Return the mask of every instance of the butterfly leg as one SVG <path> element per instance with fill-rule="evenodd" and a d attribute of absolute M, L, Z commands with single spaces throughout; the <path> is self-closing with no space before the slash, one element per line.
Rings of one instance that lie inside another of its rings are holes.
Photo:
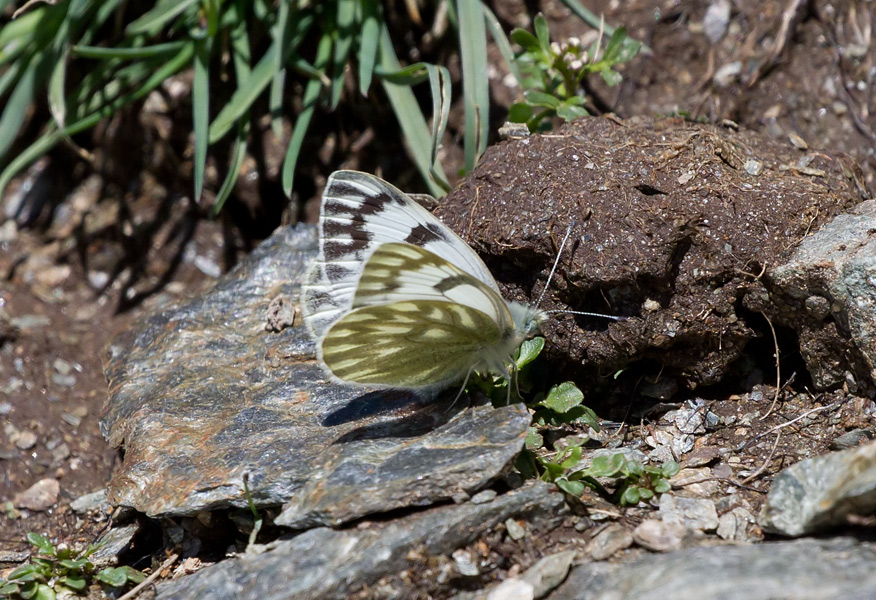
<path fill-rule="evenodd" d="M 453 401 L 445 412 L 446 415 L 455 405 L 463 393 L 466 387 L 471 375 L 474 370 L 474 365 L 468 371 L 464 380 L 456 396 Z"/>

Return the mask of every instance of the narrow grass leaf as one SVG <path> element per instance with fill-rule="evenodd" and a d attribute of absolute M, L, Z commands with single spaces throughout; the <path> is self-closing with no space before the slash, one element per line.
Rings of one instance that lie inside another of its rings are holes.
<path fill-rule="evenodd" d="M 465 116 L 465 137 L 464 141 L 465 169 L 470 172 L 475 166 L 479 157 L 485 149 L 489 130 L 489 81 L 487 73 L 487 55 L 485 22 L 481 0 L 457 0 L 457 8 L 459 15 L 459 34 Z"/>
<path fill-rule="evenodd" d="M 431 134 L 430 173 L 435 181 L 446 191 L 450 191 L 450 185 L 434 167 L 438 162 L 438 151 L 448 123 L 451 100 L 451 88 L 450 73 L 446 67 L 426 64 L 429 75 L 433 105 L 432 126 Z"/>
<path fill-rule="evenodd" d="M 354 38 L 355 19 L 357 6 L 357 0 L 337 0 L 337 9 L 335 22 L 336 32 L 334 47 L 334 55 L 332 63 L 332 81 L 330 97 L 330 106 L 333 111 L 339 104 L 343 88 L 345 69 Z"/>
<path fill-rule="evenodd" d="M 363 96 L 367 96 L 371 84 L 376 62 L 381 33 L 380 14 L 380 3 L 370 0 L 359 0 L 362 16 L 360 38 L 357 57 L 359 66 L 358 78 L 360 91 Z"/>
<path fill-rule="evenodd" d="M 282 108 L 284 87 L 286 75 L 285 62 L 290 33 L 288 28 L 292 9 L 289 1 L 280 2 L 276 24 L 272 28 L 272 35 L 274 42 L 280 50 L 274 57 L 274 66 L 269 96 L 269 112 L 271 119 L 271 128 L 278 140 L 282 138 Z"/>
<path fill-rule="evenodd" d="M 125 30 L 128 35 L 133 36 L 144 34 L 148 37 L 154 36 L 169 22 L 187 10 L 194 5 L 198 3 L 198 0 L 164 0 L 157 3 L 154 8 L 143 15 L 128 25 Z"/>
<path fill-rule="evenodd" d="M 207 152 L 209 141 L 209 67 L 212 38 L 207 37 L 200 40 L 195 41 L 194 68 L 192 98 L 194 145 L 193 173 L 194 183 L 194 201 L 198 203 L 203 189 Z"/>
<path fill-rule="evenodd" d="M 220 211 L 233 190 L 236 183 L 239 177 L 242 166 L 246 156 L 247 143 L 247 139 L 250 127 L 248 116 L 244 116 L 238 123 L 237 128 L 237 134 L 230 164 L 227 170 L 226 176 L 217 194 L 210 212 L 211 217 L 215 217 Z"/>
<path fill-rule="evenodd" d="M 486 5 L 482 5 L 486 25 L 491 37 L 502 55 L 507 67 L 519 84 L 524 80 L 511 47 L 510 42 L 496 16 Z"/>
<path fill-rule="evenodd" d="M 283 163 L 281 178 L 283 189 L 287 197 L 291 197 L 294 181 L 295 169 L 300 151 L 304 141 L 322 89 L 322 82 L 318 78 L 307 82 L 303 96 L 303 107 L 294 124 L 292 134 Z M 330 34 L 324 34 L 318 44 L 314 67 L 323 73 L 330 60 L 332 52 L 333 41 Z"/>
<path fill-rule="evenodd" d="M 431 144 L 428 126 L 426 120 L 412 91 L 409 87 L 381 80 L 382 85 L 399 123 L 410 153 L 431 194 L 437 197 L 444 196 L 443 189 L 430 177 L 434 165 L 430 164 Z M 379 63 L 385 71 L 396 71 L 401 67 L 394 51 L 392 40 L 385 22 L 381 29 L 379 56 Z M 433 169 L 446 181 L 446 177 L 440 165 L 435 165 Z"/>
<path fill-rule="evenodd" d="M 76 45 L 72 46 L 70 51 L 73 56 L 90 59 L 108 59 L 137 60 L 151 58 L 158 58 L 178 52 L 186 42 L 171 42 L 141 47 L 126 48 L 120 47 L 110 48 L 94 46 L 80 45 Z"/>

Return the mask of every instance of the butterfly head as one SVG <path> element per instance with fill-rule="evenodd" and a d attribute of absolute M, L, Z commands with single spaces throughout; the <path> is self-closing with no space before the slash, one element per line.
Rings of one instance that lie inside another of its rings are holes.
<path fill-rule="evenodd" d="M 520 337 L 518 344 L 538 332 L 541 326 L 547 320 L 547 313 L 535 307 L 516 302 L 509 302 L 508 304 L 515 327 L 515 330 Z"/>

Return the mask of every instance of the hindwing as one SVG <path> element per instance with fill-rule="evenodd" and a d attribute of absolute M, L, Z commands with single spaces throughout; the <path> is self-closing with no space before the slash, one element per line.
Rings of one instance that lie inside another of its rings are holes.
<path fill-rule="evenodd" d="M 422 247 L 450 262 L 498 293 L 498 288 L 491 274 L 479 257 L 466 243 L 430 213 L 393 186 L 372 175 L 353 171 L 338 171 L 330 176 L 323 195 L 319 222 L 320 234 L 319 254 L 303 288 L 303 304 L 305 320 L 316 338 L 320 338 L 330 326 L 352 307 L 358 281 L 364 263 L 379 246 L 388 243 L 405 243 Z"/>

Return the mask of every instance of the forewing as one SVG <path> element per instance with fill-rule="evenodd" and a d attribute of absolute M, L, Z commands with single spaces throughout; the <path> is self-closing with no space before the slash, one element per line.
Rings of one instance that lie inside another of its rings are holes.
<path fill-rule="evenodd" d="M 362 271 L 352 305 L 353 309 L 370 306 L 400 302 L 407 300 L 432 300 L 460 304 L 486 314 L 502 332 L 512 325 L 512 318 L 506 302 L 497 292 L 450 262 L 422 247 L 400 243 L 388 243 L 380 246 L 369 257 Z"/>
<path fill-rule="evenodd" d="M 499 291 L 489 271 L 474 251 L 461 239 L 430 213 L 393 186 L 372 175 L 354 171 L 338 171 L 330 176 L 323 196 L 320 217 L 320 251 L 303 290 L 303 303 L 305 319 L 314 334 L 319 338 L 330 325 L 351 308 L 363 263 L 381 244 L 402 242 L 421 246 L 451 262 L 492 289 Z"/>
<path fill-rule="evenodd" d="M 489 316 L 466 305 L 432 300 L 411 300 L 354 309 L 336 322 L 327 332 L 320 345 L 320 357 L 335 377 L 343 381 L 379 387 L 416 388 L 438 388 L 464 378 L 470 369 L 478 365 L 483 348 L 496 347 L 501 341 L 501 330 Z"/>

